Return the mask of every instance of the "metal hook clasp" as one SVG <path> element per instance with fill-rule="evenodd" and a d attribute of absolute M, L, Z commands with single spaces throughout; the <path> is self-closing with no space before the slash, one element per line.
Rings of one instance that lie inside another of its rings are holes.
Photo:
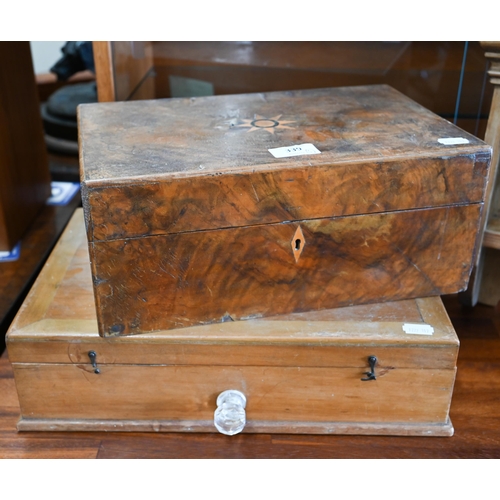
<path fill-rule="evenodd" d="M 362 381 L 376 380 L 375 371 L 375 366 L 377 362 L 377 358 L 374 356 L 370 356 L 369 355 L 368 360 L 370 366 L 370 370 L 369 372 L 365 372 L 366 378 L 361 378 Z"/>
<path fill-rule="evenodd" d="M 100 372 L 99 367 L 98 369 L 96 359 L 97 355 L 95 351 L 89 351 L 88 354 L 91 364 L 94 369 L 94 373 L 99 374 Z"/>

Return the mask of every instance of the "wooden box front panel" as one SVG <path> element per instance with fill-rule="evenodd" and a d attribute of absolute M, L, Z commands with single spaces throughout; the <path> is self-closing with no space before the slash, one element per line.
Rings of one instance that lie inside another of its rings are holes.
<path fill-rule="evenodd" d="M 424 369 L 381 369 L 376 381 L 363 381 L 364 367 L 349 368 L 218 366 L 173 366 L 99 365 L 100 374 L 96 375 L 89 365 L 40 365 L 14 363 L 16 384 L 24 390 L 21 400 L 22 419 L 113 420 L 208 422 L 213 421 L 217 396 L 226 389 L 236 389 L 244 393 L 247 399 L 246 413 L 249 424 L 261 422 L 285 423 L 290 422 L 354 423 L 447 424 L 455 375 L 455 369 L 428 370 Z"/>
<path fill-rule="evenodd" d="M 172 178 L 148 181 L 139 178 L 130 184 L 108 182 L 105 186 L 91 186 L 87 191 L 89 239 L 95 242 L 234 227 L 239 227 L 295 221 L 455 205 L 482 203 L 489 161 L 488 155 L 473 154 L 412 159 L 402 158 L 393 161 L 367 162 L 352 161 L 339 165 L 323 165 L 313 168 L 306 166 L 239 172 L 233 175 L 226 172 L 216 175 Z"/>
<path fill-rule="evenodd" d="M 91 243 L 90 247 L 100 333 L 105 336 L 137 333 L 211 323 L 365 303 L 453 293 L 466 287 L 471 267 L 470 257 L 474 249 L 481 206 L 472 205 L 445 208 L 305 221 L 220 230 Z"/>

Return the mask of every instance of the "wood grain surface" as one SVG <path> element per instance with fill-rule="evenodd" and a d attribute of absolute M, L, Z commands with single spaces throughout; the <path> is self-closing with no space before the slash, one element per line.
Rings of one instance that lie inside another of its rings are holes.
<path fill-rule="evenodd" d="M 100 334 L 104 336 L 133 334 L 200 324 L 456 292 L 466 288 L 476 247 L 491 149 L 476 138 L 453 126 L 389 87 L 384 85 L 363 87 L 91 105 L 79 108 L 82 185 Z M 267 150 L 272 147 L 305 143 L 312 142 L 322 153 L 274 159 Z M 448 145 L 438 142 L 442 138 L 459 138 L 465 143 Z"/>
<path fill-rule="evenodd" d="M 146 358 L 140 354 L 140 348 L 145 349 L 146 356 L 154 356 L 154 349 L 159 349 L 161 344 L 169 344 L 173 350 L 175 344 L 192 344 L 196 346 L 216 344 L 220 346 L 243 345 L 247 347 L 270 346 L 277 343 L 281 346 L 334 347 L 348 346 L 344 337 L 347 332 L 353 346 L 387 345 L 405 347 L 409 345 L 416 347 L 456 346 L 456 336 L 438 297 L 339 308 L 315 312 L 296 313 L 268 318 L 168 330 L 135 336 L 102 339 L 97 334 L 96 311 L 93 304 L 92 283 L 82 209 L 77 209 L 19 311 L 9 331 L 8 338 L 12 359 L 22 361 L 15 353 L 19 348 L 23 356 L 53 356 L 44 358 L 30 358 L 37 362 L 62 362 L 61 354 L 67 361 L 68 351 L 58 353 L 57 343 L 74 343 L 75 347 L 88 343 L 99 345 L 105 356 L 112 356 L 109 361 L 144 363 Z M 432 324 L 436 332 L 431 336 L 408 336 L 394 326 L 405 322 Z M 129 346 L 130 358 L 117 358 L 120 346 Z M 31 343 L 39 346 L 31 353 L 22 347 Z M 80 361 L 77 348 L 70 356 L 71 362 Z M 322 334 L 318 336 L 317 325 L 320 325 Z M 51 345 L 51 349 L 42 349 L 45 344 Z M 316 352 L 311 358 L 319 359 Z M 286 366 L 286 355 L 282 361 Z"/>
<path fill-rule="evenodd" d="M 143 41 L 114 41 L 101 43 L 109 43 L 112 60 L 113 83 L 115 96 L 113 100 L 118 101 L 127 101 L 131 99 L 153 99 L 155 95 L 154 77 L 148 76 L 151 72 L 154 76 L 151 42 Z"/>
<path fill-rule="evenodd" d="M 490 148 L 480 140 L 427 110 L 402 94 L 385 85 L 367 86 L 195 98 L 179 98 L 159 100 L 89 104 L 79 106 L 79 129 L 81 147 L 82 181 L 91 188 L 148 180 L 157 176 L 161 178 L 231 174 L 272 169 L 315 167 L 348 163 L 465 155 L 480 153 L 490 154 Z M 295 145 L 314 142 L 321 154 L 302 157 L 275 158 L 268 152 L 269 148 Z M 449 145 L 439 143 L 438 138 L 459 137 L 467 139 L 468 143 Z"/>
<path fill-rule="evenodd" d="M 482 305 L 472 308 L 462 307 L 455 296 L 447 296 L 443 301 L 460 338 L 461 346 L 459 354 L 457 375 L 450 412 L 455 430 L 454 437 L 422 437 L 259 434 L 241 434 L 231 437 L 218 434 L 194 433 L 108 432 L 16 432 L 16 424 L 20 412 L 10 363 L 5 353 L 0 359 L 0 457 L 5 458 L 129 458 L 169 459 L 181 458 L 314 459 L 329 459 L 403 458 L 411 459 L 437 458 L 500 459 L 500 429 L 497 423 L 500 409 L 500 315 L 494 308 Z"/>
<path fill-rule="evenodd" d="M 91 243 L 90 249 L 100 332 L 102 336 L 123 335 L 216 322 L 220 322 L 350 305 L 452 293 L 466 288 L 471 266 L 471 257 L 475 248 L 480 204 L 445 208 L 304 221 L 298 223 L 278 224 Z M 294 255 L 295 233 L 300 226 L 304 238 L 298 243 L 304 247 L 297 261 Z"/>
<path fill-rule="evenodd" d="M 376 381 L 368 382 L 361 381 L 368 366 L 356 368 L 278 367 L 229 366 L 99 365 L 100 374 L 95 374 L 89 362 L 84 365 L 32 364 L 14 363 L 13 368 L 20 402 L 23 427 L 33 419 L 52 419 L 65 421 L 69 429 L 73 420 L 88 420 L 104 426 L 108 420 L 124 420 L 122 426 L 126 428 L 127 421 L 150 424 L 151 430 L 168 431 L 169 423 L 176 423 L 179 428 L 189 432 L 197 429 L 207 432 L 216 432 L 213 422 L 217 396 L 226 389 L 235 389 L 243 392 L 247 399 L 246 416 L 251 426 L 242 432 L 262 432 L 258 423 L 265 422 L 272 424 L 281 432 L 295 433 L 294 424 L 300 429 L 301 424 L 324 423 L 323 428 L 318 427 L 317 433 L 337 433 L 336 424 L 366 424 L 365 434 L 377 432 L 369 425 L 380 423 L 395 427 L 392 433 L 410 433 L 412 424 L 445 425 L 448 421 L 448 414 L 455 377 L 455 368 L 446 370 L 413 368 L 381 367 Z"/>
<path fill-rule="evenodd" d="M 128 184 L 88 189 L 88 207 L 90 211 L 89 236 L 92 241 L 109 240 L 273 223 L 298 220 L 354 215 L 482 202 L 488 168 L 488 155 L 466 155 L 454 157 L 405 159 L 383 162 L 354 162 L 337 166 L 325 165 L 314 168 L 288 168 L 258 172 L 248 172 L 244 175 L 196 176 L 186 179 L 138 179 Z"/>
<path fill-rule="evenodd" d="M 96 72 L 96 79 L 98 98 L 99 102 L 107 102 L 114 101 L 116 97 L 115 78 L 113 67 L 113 58 L 111 42 L 105 41 L 93 41 L 92 43 Z"/>
<path fill-rule="evenodd" d="M 30 226 L 50 195 L 50 173 L 38 98 L 29 42 L 4 42 L 0 43 L 0 132 L 0 251 L 10 251 L 18 242 Z"/>
<path fill-rule="evenodd" d="M 190 339 L 197 344 L 201 342 L 226 344 L 231 342 L 268 345 L 278 341 L 283 345 L 312 344 L 316 342 L 324 346 L 330 343 L 338 348 L 339 335 L 327 325 L 333 322 L 338 325 L 340 330 L 349 334 L 355 344 L 381 342 L 380 333 L 390 339 L 391 344 L 407 345 L 410 339 L 401 333 L 395 333 L 394 324 L 405 322 L 428 322 L 436 327 L 436 334 L 424 340 L 427 345 L 454 343 L 453 330 L 437 298 L 403 300 L 391 303 L 379 303 L 311 312 L 296 313 L 240 322 L 231 322 L 178 329 L 129 337 L 102 339 L 97 334 L 96 310 L 94 304 L 88 250 L 82 209 L 77 209 L 11 327 L 9 337 L 23 340 L 17 346 L 39 338 L 44 342 L 58 341 L 53 336 L 55 332 L 64 334 L 64 338 L 77 338 L 79 342 L 98 342 L 101 346 L 112 346 L 141 344 L 178 343 Z M 312 334 L 315 328 L 311 322 L 320 324 L 325 334 L 320 338 L 315 338 Z M 300 323 L 300 328 L 294 328 L 294 334 L 290 335 L 290 322 Z M 367 320 L 361 325 L 357 321 L 353 322 L 353 317 Z M 149 356 L 154 354 L 154 347 L 147 351 Z M 78 301 L 73 300 L 75 295 L 79 297 Z M 55 345 L 52 352 L 56 356 Z M 115 348 L 109 347 L 109 353 Z M 52 361 L 58 362 L 55 356 Z"/>
<path fill-rule="evenodd" d="M 484 51 L 478 41 L 371 42 L 289 42 L 255 41 L 251 42 L 155 41 L 153 45 L 153 76 L 144 80 L 132 98 L 174 98 L 175 88 L 171 88 L 171 77 L 199 80 L 210 85 L 216 95 L 364 85 L 373 84 L 388 84 L 439 115 L 452 120 L 455 113 L 457 93 L 461 90 L 457 125 L 479 137 L 483 137 L 492 89 L 484 85 Z M 102 80 L 113 86 L 112 79 L 105 74 L 114 70 L 118 80 L 135 81 L 136 66 L 141 64 L 139 58 L 148 59 L 148 54 L 133 50 L 136 59 L 130 57 L 131 69 L 116 64 L 96 69 Z M 459 86 L 461 71 L 464 76 L 464 86 Z M 145 42 L 125 42 L 130 45 Z"/>
<path fill-rule="evenodd" d="M 484 87 L 484 52 L 479 42 L 470 41 L 467 45 L 467 58 L 465 64 L 463 59 L 465 42 L 455 41 L 348 42 L 298 41 L 274 42 L 264 41 L 242 42 L 158 41 L 153 43 L 156 78 L 156 98 L 171 97 L 169 75 L 192 78 L 212 83 L 216 94 L 228 94 L 310 88 L 353 86 L 384 83 L 392 86 L 441 116 L 452 117 L 455 110 L 460 71 L 464 71 L 466 84 L 462 88 L 459 119 L 460 126 L 469 128 L 472 133 L 477 125 L 469 118 L 478 111 L 478 96 L 485 92 L 481 114 L 487 113 L 489 92 Z M 483 138 L 484 128 L 481 133 L 475 135 Z"/>

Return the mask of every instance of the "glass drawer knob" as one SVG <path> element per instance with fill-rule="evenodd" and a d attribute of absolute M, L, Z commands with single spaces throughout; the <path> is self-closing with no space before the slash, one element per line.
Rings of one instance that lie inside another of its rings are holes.
<path fill-rule="evenodd" d="M 245 410 L 246 404 L 246 398 L 244 394 L 236 390 L 226 390 L 219 395 L 216 402 L 217 408 L 214 413 L 214 425 L 220 433 L 227 435 L 234 435 L 241 432 L 245 426 L 246 422 L 246 414 Z"/>

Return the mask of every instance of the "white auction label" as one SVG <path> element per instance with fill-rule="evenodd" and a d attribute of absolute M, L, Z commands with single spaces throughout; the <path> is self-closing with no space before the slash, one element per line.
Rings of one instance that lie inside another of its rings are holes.
<path fill-rule="evenodd" d="M 405 333 L 410 334 L 428 335 L 432 335 L 434 332 L 434 328 L 431 326 L 427 324 L 415 324 L 405 323 L 402 327 Z"/>
<path fill-rule="evenodd" d="M 295 156 L 315 154 L 319 154 L 321 153 L 313 144 L 307 143 L 306 144 L 296 145 L 287 147 L 283 147 L 271 149 L 267 150 L 276 158 L 282 158 Z"/>
<path fill-rule="evenodd" d="M 465 138 L 460 137 L 456 137 L 452 138 L 450 137 L 448 138 L 442 138 L 438 139 L 438 142 L 444 145 L 450 145 L 465 144 L 469 143 L 469 140 Z"/>

